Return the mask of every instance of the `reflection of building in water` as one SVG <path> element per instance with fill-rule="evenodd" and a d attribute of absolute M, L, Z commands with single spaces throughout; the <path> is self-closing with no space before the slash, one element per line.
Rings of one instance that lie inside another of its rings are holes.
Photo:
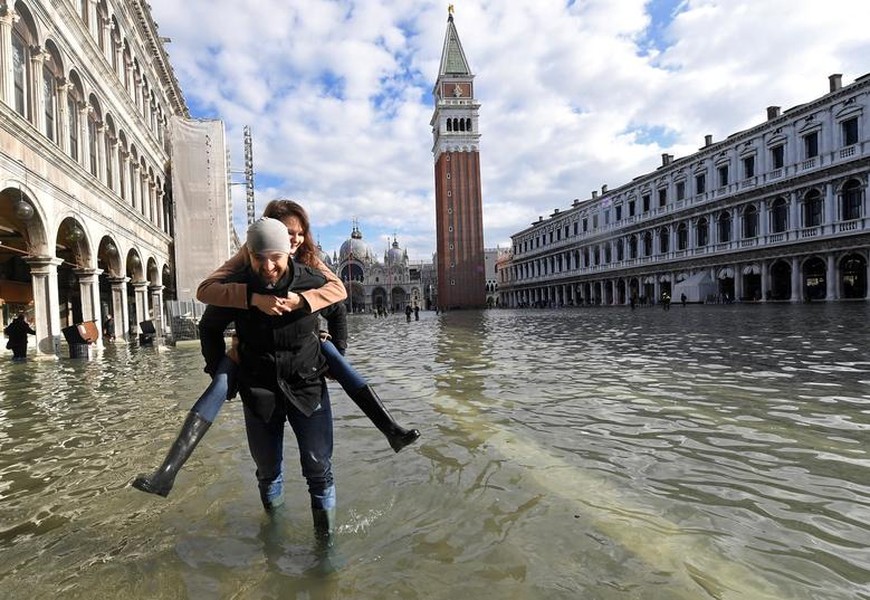
<path fill-rule="evenodd" d="M 633 297 L 650 302 L 667 294 L 676 301 L 685 293 L 689 301 L 783 301 L 867 299 L 870 240 L 867 193 L 870 170 L 870 74 L 842 87 L 840 75 L 831 75 L 829 94 L 781 113 L 779 107 L 768 107 L 766 122 L 714 143 L 710 135 L 698 153 L 675 160 L 672 155 L 663 154 L 661 167 L 611 191 L 605 186 L 585 201 L 576 200 L 567 210 L 558 210 L 512 236 L 512 257 L 499 264 L 499 286 L 502 306 L 593 304 L 628 304 Z"/>
<path fill-rule="evenodd" d="M 379 261 L 370 247 L 364 242 L 362 233 L 355 223 L 349 239 L 342 244 L 338 256 L 333 259 L 322 253 L 322 258 L 333 268 L 345 284 L 348 296 L 347 303 L 356 312 L 377 310 L 400 311 L 407 305 L 416 305 L 423 309 L 429 309 L 434 288 L 434 272 L 431 264 L 410 261 L 406 251 L 400 247 L 395 236 L 389 248 L 384 252 L 383 263 Z"/>
<path fill-rule="evenodd" d="M 36 326 L 38 353 L 55 354 L 63 326 L 114 316 L 115 339 L 122 340 L 143 320 L 154 319 L 159 329 L 163 322 L 163 296 L 173 296 L 173 204 L 169 174 L 170 154 L 168 127 L 172 117 L 186 117 L 189 113 L 146 1 L 6 1 L 0 9 L 0 210 L 0 296 L 5 302 L 4 321 L 11 309 L 26 308 Z M 227 179 L 216 162 L 212 167 L 223 182 Z M 215 147 L 215 156 L 224 160 L 224 149 Z"/>

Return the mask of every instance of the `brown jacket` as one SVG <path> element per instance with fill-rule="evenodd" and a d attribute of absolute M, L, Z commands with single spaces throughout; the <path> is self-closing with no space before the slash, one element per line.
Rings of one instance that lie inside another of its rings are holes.
<path fill-rule="evenodd" d="M 250 259 L 246 248 L 242 247 L 237 253 L 199 284 L 195 298 L 203 303 L 218 306 L 231 308 L 248 309 L 248 302 L 247 283 L 226 283 L 227 279 L 243 270 L 250 265 Z M 345 300 L 347 296 L 345 288 L 340 279 L 319 259 L 315 258 L 315 268 L 321 272 L 327 279 L 327 283 L 320 288 L 304 291 L 300 293 L 307 302 L 311 312 L 316 312 L 332 304 Z"/>

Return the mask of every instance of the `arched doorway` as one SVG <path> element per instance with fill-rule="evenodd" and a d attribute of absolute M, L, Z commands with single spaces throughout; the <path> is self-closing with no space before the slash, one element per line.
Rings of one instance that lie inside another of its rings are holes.
<path fill-rule="evenodd" d="M 742 281 L 742 296 L 741 300 L 752 301 L 756 301 L 761 300 L 761 271 L 760 266 L 756 264 L 744 266 L 741 273 Z"/>
<path fill-rule="evenodd" d="M 735 274 L 733 268 L 727 267 L 719 270 L 717 277 L 718 283 L 718 292 L 722 302 L 730 302 L 735 300 Z"/>
<path fill-rule="evenodd" d="M 825 300 L 827 295 L 826 278 L 826 266 L 825 261 L 818 257 L 811 257 L 804 262 L 802 266 L 803 276 L 803 284 L 804 298 L 807 300 Z"/>
<path fill-rule="evenodd" d="M 861 254 L 853 253 L 843 257 L 840 262 L 840 297 L 844 299 L 867 298 L 867 260 Z"/>
<path fill-rule="evenodd" d="M 83 302 L 89 302 L 83 295 L 87 293 L 79 277 L 88 271 L 87 267 L 90 262 L 90 245 L 83 225 L 73 217 L 66 217 L 61 223 L 57 233 L 55 244 L 57 257 L 63 261 L 57 268 L 58 293 L 60 314 L 60 322 L 62 327 L 78 324 L 91 318 L 90 314 L 85 315 L 83 309 Z"/>
<path fill-rule="evenodd" d="M 791 296 L 791 279 L 792 269 L 790 264 L 787 261 L 781 260 L 776 262 L 771 266 L 770 271 L 771 281 L 767 299 L 772 300 L 790 300 Z"/>

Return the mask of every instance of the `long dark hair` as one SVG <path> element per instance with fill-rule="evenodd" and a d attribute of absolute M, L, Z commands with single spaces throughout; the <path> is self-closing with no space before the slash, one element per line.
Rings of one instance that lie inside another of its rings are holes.
<path fill-rule="evenodd" d="M 315 266 L 316 260 L 319 256 L 313 241 L 313 237 L 310 228 L 310 221 L 306 211 L 300 204 L 292 200 L 284 198 L 280 198 L 272 200 L 268 203 L 264 210 L 263 216 L 282 220 L 289 216 L 294 216 L 299 220 L 303 231 L 304 240 L 297 250 L 294 259 L 309 266 Z"/>

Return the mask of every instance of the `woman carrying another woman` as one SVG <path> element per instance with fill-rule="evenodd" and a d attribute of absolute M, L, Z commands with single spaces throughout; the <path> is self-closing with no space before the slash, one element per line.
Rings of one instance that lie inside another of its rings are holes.
<path fill-rule="evenodd" d="M 295 310 L 320 311 L 328 323 L 329 336 L 321 342 L 321 351 L 326 359 L 330 374 L 386 438 L 396 453 L 420 437 L 418 429 L 405 429 L 394 420 L 371 387 L 343 356 L 347 345 L 346 311 L 342 302 L 346 297 L 344 286 L 338 278 L 319 258 L 310 233 L 310 222 L 304 208 L 293 200 L 275 199 L 266 206 L 263 216 L 278 219 L 287 227 L 293 260 L 302 264 L 323 275 L 327 284 L 315 289 L 289 292 L 287 298 L 250 293 L 246 283 L 232 283 L 235 276 L 251 263 L 245 247 L 202 282 L 197 291 L 197 300 L 210 305 L 230 308 L 257 309 L 266 314 L 277 315 Z M 136 489 L 166 497 L 171 490 L 176 476 L 216 417 L 226 399 L 233 395 L 236 364 L 228 355 L 222 359 L 212 376 L 212 383 L 191 409 L 179 435 L 171 447 L 163 463 L 154 473 L 139 475 L 132 484 Z"/>

